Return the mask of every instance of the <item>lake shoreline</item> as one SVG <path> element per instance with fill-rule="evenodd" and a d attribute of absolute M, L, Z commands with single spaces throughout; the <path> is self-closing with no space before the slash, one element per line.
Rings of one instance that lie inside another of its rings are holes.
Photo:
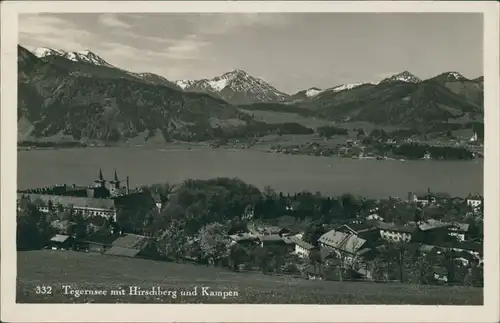
<path fill-rule="evenodd" d="M 378 158 L 375 156 L 367 156 L 354 158 L 346 156 L 333 155 L 323 156 L 319 156 L 310 154 L 290 153 L 283 153 L 271 151 L 269 145 L 260 145 L 243 148 L 223 146 L 215 147 L 211 147 L 208 142 L 199 142 L 195 143 L 185 142 L 180 143 L 168 143 L 160 145 L 147 144 L 141 145 L 135 145 L 121 144 L 102 146 L 62 147 L 36 147 L 30 148 L 18 147 L 18 152 L 36 151 L 40 150 L 45 151 L 55 151 L 81 149 L 95 149 L 99 148 L 104 149 L 120 148 L 129 149 L 156 149 L 162 151 L 192 151 L 196 150 L 227 151 L 250 151 L 293 156 L 305 156 L 329 158 L 333 158 L 359 160 L 395 161 L 399 161 L 403 162 L 408 161 L 421 161 L 425 162 L 429 161 L 444 162 L 459 162 L 482 161 L 484 158 L 478 158 L 469 160 L 461 159 L 415 159 L 391 157 L 382 158 Z"/>

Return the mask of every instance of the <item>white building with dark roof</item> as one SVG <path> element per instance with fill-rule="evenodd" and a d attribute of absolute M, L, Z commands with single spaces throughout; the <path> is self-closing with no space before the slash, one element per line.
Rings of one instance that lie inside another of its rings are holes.
<path fill-rule="evenodd" d="M 362 249 L 367 245 L 367 241 L 351 233 L 347 233 L 334 230 L 331 230 L 321 236 L 318 240 L 321 247 L 332 251 L 336 253 L 338 257 L 344 259 L 347 263 L 352 262 L 355 260 L 357 252 Z"/>
<path fill-rule="evenodd" d="M 466 204 L 475 209 L 479 208 L 481 206 L 483 199 L 481 195 L 477 193 L 475 194 L 469 194 L 466 199 Z"/>
<path fill-rule="evenodd" d="M 295 244 L 295 248 L 294 252 L 298 257 L 303 258 L 307 258 L 309 257 L 312 250 L 316 249 L 316 247 L 309 243 L 295 236 L 291 236 L 287 238 L 289 239 Z"/>

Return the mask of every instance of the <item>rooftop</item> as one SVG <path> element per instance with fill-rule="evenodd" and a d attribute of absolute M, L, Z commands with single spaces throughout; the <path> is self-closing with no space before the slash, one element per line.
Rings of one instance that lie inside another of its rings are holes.
<path fill-rule="evenodd" d="M 113 246 L 108 250 L 104 253 L 107 255 L 121 256 L 130 257 L 134 257 L 138 254 L 140 253 L 141 249 L 136 249 L 121 247 L 117 246 Z"/>
<path fill-rule="evenodd" d="M 287 238 L 297 245 L 307 250 L 311 250 L 315 248 L 313 245 L 295 236 L 292 236 Z"/>
<path fill-rule="evenodd" d="M 255 240 L 259 238 L 255 235 L 248 233 L 239 233 L 237 234 L 231 235 L 228 237 L 232 239 L 232 240 L 237 242 L 242 241 Z"/>
<path fill-rule="evenodd" d="M 340 226 L 335 230 L 345 232 L 350 231 L 354 233 L 359 233 L 371 230 L 376 228 L 373 224 L 367 223 L 353 223 L 349 224 L 344 224 Z"/>
<path fill-rule="evenodd" d="M 353 234 L 332 230 L 319 237 L 318 241 L 328 246 L 348 252 L 353 254 L 357 252 L 367 241 Z"/>
<path fill-rule="evenodd" d="M 84 207 L 109 210 L 115 208 L 115 201 L 112 199 L 101 199 L 95 198 L 81 197 L 67 196 L 57 195 L 22 193 L 17 193 L 18 198 L 29 197 L 33 201 L 38 200 L 38 199 L 47 204 L 48 204 L 50 200 L 55 207 L 58 203 L 64 206 L 72 205 L 75 207 Z"/>
<path fill-rule="evenodd" d="M 423 231 L 426 231 L 434 229 L 444 228 L 453 226 L 452 224 L 432 219 L 427 220 L 427 221 L 420 224 L 419 225 L 419 229 Z"/>
<path fill-rule="evenodd" d="M 393 223 L 377 222 L 377 227 L 382 230 L 398 232 L 407 233 L 413 233 L 416 229 L 416 224 L 410 223 L 404 225 Z"/>
<path fill-rule="evenodd" d="M 60 235 L 58 234 L 56 235 L 50 239 L 50 241 L 55 242 L 62 242 L 60 243 L 64 242 L 70 238 L 70 236 L 66 235 Z"/>
<path fill-rule="evenodd" d="M 269 235 L 262 235 L 258 237 L 259 240 L 263 242 L 276 242 L 281 241 L 285 242 L 281 236 L 276 234 L 273 234 Z"/>

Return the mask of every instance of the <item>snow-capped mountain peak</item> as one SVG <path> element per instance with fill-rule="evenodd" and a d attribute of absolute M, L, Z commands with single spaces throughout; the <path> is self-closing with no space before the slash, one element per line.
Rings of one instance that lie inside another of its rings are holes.
<path fill-rule="evenodd" d="M 251 76 L 246 72 L 240 69 L 236 69 L 211 79 L 191 80 L 184 80 L 176 81 L 177 85 L 187 91 L 211 93 L 216 95 L 232 103 L 239 104 L 243 104 L 257 102 L 271 102 L 281 101 L 288 97 L 288 95 L 278 90 L 263 80 L 259 78 Z"/>
<path fill-rule="evenodd" d="M 88 49 L 82 51 L 74 52 L 67 52 L 62 50 L 49 48 L 37 48 L 32 51 L 34 55 L 40 58 L 51 56 L 55 56 L 62 57 L 75 62 L 79 62 L 91 64 L 101 66 L 113 67 L 113 66 L 97 55 L 92 52 Z"/>
<path fill-rule="evenodd" d="M 407 71 L 406 71 L 396 74 L 395 74 L 387 78 L 380 82 L 395 82 L 397 81 L 409 83 L 418 83 L 422 81 L 421 79 L 411 73 Z"/>
<path fill-rule="evenodd" d="M 32 51 L 33 54 L 39 58 L 43 58 L 44 57 L 53 55 L 58 56 L 64 55 L 65 52 L 60 50 L 43 47 L 39 48 L 37 48 Z"/>
<path fill-rule="evenodd" d="M 174 82 L 174 83 L 182 89 L 185 89 L 191 86 L 194 82 L 195 81 L 187 80 L 178 80 Z"/>
<path fill-rule="evenodd" d="M 320 92 L 321 94 L 322 90 L 314 87 L 309 89 L 305 92 L 306 97 L 312 97 L 317 96 Z"/>
<path fill-rule="evenodd" d="M 449 72 L 445 74 L 447 79 L 451 81 L 458 81 L 466 79 L 464 76 L 457 72 Z"/>
<path fill-rule="evenodd" d="M 363 85 L 363 83 L 353 83 L 351 84 L 343 84 L 330 89 L 330 90 L 334 92 L 338 92 L 346 90 L 349 90 L 357 87 Z"/>

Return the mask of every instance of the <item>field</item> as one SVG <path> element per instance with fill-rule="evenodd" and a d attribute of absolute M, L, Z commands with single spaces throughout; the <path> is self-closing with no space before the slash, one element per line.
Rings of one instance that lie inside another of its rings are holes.
<path fill-rule="evenodd" d="M 438 304 L 461 305 L 479 305 L 483 303 L 483 290 L 478 288 L 458 287 L 418 286 L 399 284 L 380 284 L 374 283 L 309 281 L 297 278 L 249 273 L 235 273 L 221 269 L 187 264 L 178 264 L 65 251 L 54 251 L 44 250 L 17 252 L 18 273 L 17 302 L 24 303 L 69 303 L 73 302 L 112 303 L 265 303 L 284 304 L 288 303 L 303 304 L 417 304 L 434 305 Z M 123 289 L 128 293 L 130 286 L 136 286 L 144 290 L 150 290 L 154 287 L 164 291 L 171 290 L 170 295 L 159 296 L 155 295 L 146 296 L 126 295 L 121 296 L 109 295 L 111 291 Z M 106 290 L 108 295 L 76 296 L 63 293 L 63 285 L 68 285 L 75 290 Z M 36 294 L 37 286 L 49 286 L 53 289 L 51 295 Z M 202 295 L 202 287 L 210 287 L 206 291 L 221 291 L 211 296 Z M 181 291 L 193 291 L 196 286 L 198 295 L 181 295 Z M 175 298 L 172 291 L 176 291 Z"/>

